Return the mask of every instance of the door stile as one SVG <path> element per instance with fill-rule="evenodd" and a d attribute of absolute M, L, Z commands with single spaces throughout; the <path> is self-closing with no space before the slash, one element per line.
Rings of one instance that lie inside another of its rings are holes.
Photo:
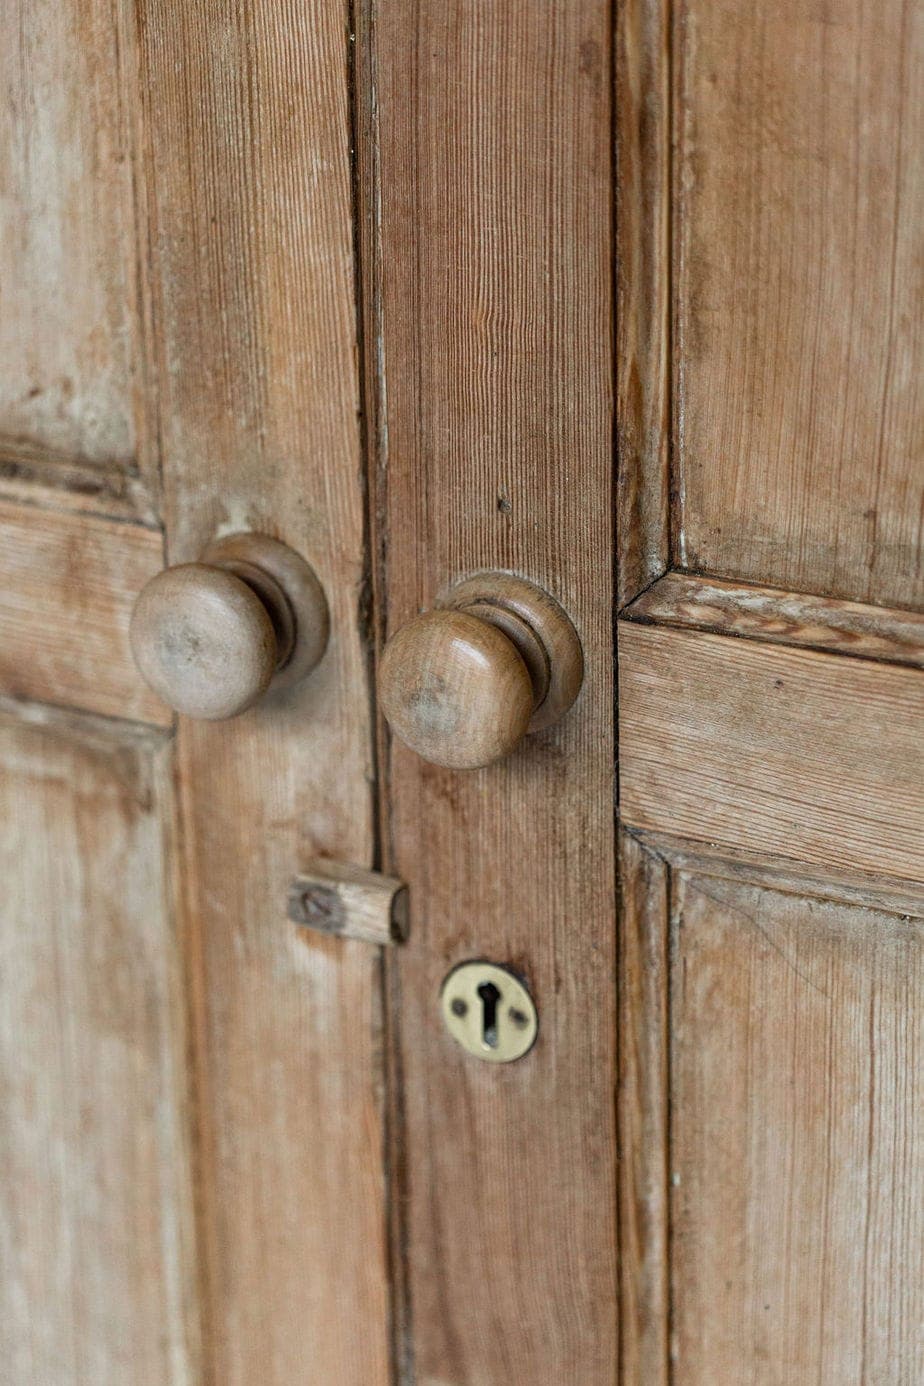
<path fill-rule="evenodd" d="M 564 9 L 365 4 L 357 16 L 357 67 L 365 114 L 359 125 L 375 626 L 379 644 L 453 581 L 483 568 L 511 569 L 547 586 L 577 620 L 590 666 L 584 691 L 571 716 L 503 764 L 471 774 L 436 771 L 384 736 L 379 744 L 383 865 L 411 886 L 411 936 L 386 962 L 390 1011 L 392 1239 L 396 1371 L 400 1382 L 473 1379 L 613 1381 L 616 1372 L 615 1253 L 615 958 L 612 779 L 612 468 L 611 17 L 609 6 L 592 2 Z M 453 1047 L 438 1014 L 439 985 L 454 963 L 477 957 L 512 964 L 534 987 L 540 1015 L 539 1045 L 527 1059 L 491 1073 Z M 580 1263 L 565 1271 L 561 1247 L 580 1247 Z"/>
<path fill-rule="evenodd" d="M 317 856 L 367 868 L 374 858 L 374 791 L 367 654 L 364 643 L 365 561 L 352 194 L 348 9 L 322 5 L 247 11 L 234 4 L 173 7 L 145 0 L 138 14 L 147 120 L 145 164 L 169 561 L 192 560 L 214 537 L 243 530 L 269 533 L 305 556 L 317 571 L 331 607 L 331 642 L 311 680 L 222 725 L 181 720 L 178 736 L 185 905 L 188 913 L 197 1043 L 200 1192 L 206 1269 L 209 1380 L 227 1386 L 310 1378 L 384 1386 L 389 1381 L 382 1108 L 383 1058 L 380 959 L 367 943 L 325 936 L 286 919 L 288 884 Z"/>
<path fill-rule="evenodd" d="M 672 0 L 620 0 L 615 5 L 614 101 L 616 282 L 616 458 L 617 608 L 621 610 L 665 572 L 671 561 L 672 346 L 671 206 L 672 200 Z"/>

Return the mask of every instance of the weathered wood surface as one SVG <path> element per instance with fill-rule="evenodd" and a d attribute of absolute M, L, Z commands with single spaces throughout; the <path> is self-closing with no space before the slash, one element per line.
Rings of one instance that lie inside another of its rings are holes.
<path fill-rule="evenodd" d="M 924 218 L 924 9 L 905 0 L 838 0 L 828 6 L 785 0 L 766 10 L 728 0 L 682 0 L 677 13 L 674 405 L 675 409 L 674 562 L 679 566 L 786 588 L 912 609 L 924 603 L 924 266 L 919 229 Z"/>
<path fill-rule="evenodd" d="M 612 808 L 612 318 L 610 13 L 598 0 L 558 6 L 397 1 L 364 9 L 358 39 L 360 90 L 375 84 L 361 155 L 369 229 L 381 239 L 366 246 L 368 375 L 376 387 L 372 469 L 379 611 L 389 634 L 429 605 L 452 580 L 485 568 L 513 570 L 545 586 L 575 619 L 588 661 L 584 689 L 573 710 L 553 729 L 529 738 L 508 760 L 484 770 L 464 773 L 431 767 L 394 741 L 384 757 L 387 868 L 408 882 L 414 907 L 409 942 L 388 955 L 398 1093 L 390 1154 L 402 1223 L 395 1238 L 395 1258 L 404 1278 L 397 1337 L 398 1366 L 421 1385 L 464 1381 L 489 1386 L 568 1381 L 610 1386 L 616 1369 L 615 952 Z M 525 975 L 538 1005 L 540 1033 L 532 1053 L 509 1067 L 481 1064 L 459 1050 L 442 1027 L 436 998 L 451 965 L 475 956 L 512 964 Z"/>
<path fill-rule="evenodd" d="M 38 709 L 0 706 L 0 1085 L 0 1348 L 4 1380 L 20 1385 L 195 1386 L 199 1381 L 197 1274 L 191 1192 L 181 945 L 173 913 L 170 744 L 159 734 Z"/>
<path fill-rule="evenodd" d="M 144 585 L 162 567 L 163 541 L 161 534 L 141 527 L 74 513 L 54 513 L 0 501 L 0 693 L 21 698 L 40 700 L 120 718 L 170 726 L 173 714 L 146 686 L 133 663 L 127 631 L 134 600 Z"/>
<path fill-rule="evenodd" d="M 619 969 L 618 1094 L 620 1167 L 620 1382 L 628 1386 L 669 1386 L 670 1371 L 669 1160 L 669 1043 L 668 870 L 664 862 L 624 832 L 619 834 L 620 965 Z"/>
<path fill-rule="evenodd" d="M 920 914 L 924 872 L 924 442 L 921 403 L 924 287 L 918 230 L 924 210 L 921 148 L 924 36 L 920 9 L 892 0 L 872 10 L 855 0 L 823 5 L 787 0 L 770 10 L 721 0 L 630 0 L 618 8 L 619 478 L 619 646 L 620 811 L 624 825 L 620 967 L 621 1372 L 625 1385 L 861 1381 L 910 1386 L 921 1378 L 922 1191 L 915 1174 L 924 1137 L 917 1088 L 924 1009 Z M 669 251 L 664 250 L 666 128 L 674 138 Z M 656 518 L 670 457 L 670 525 Z M 663 295 L 671 296 L 669 361 L 664 360 Z M 657 428 L 663 395 L 671 399 L 670 438 Z M 672 571 L 660 576 L 667 528 Z M 664 875 L 676 882 L 669 908 L 662 897 Z M 665 978 L 665 938 L 671 937 L 672 967 Z"/>
<path fill-rule="evenodd" d="M 892 609 L 674 572 L 666 574 L 622 613 L 630 619 L 804 647 L 875 660 L 924 667 L 924 613 Z"/>
<path fill-rule="evenodd" d="M 97 463 L 58 457 L 36 447 L 0 438 L 0 501 L 31 505 L 41 509 L 108 517 L 156 526 L 158 518 L 143 482 L 133 470 L 126 470 L 117 462 Z"/>
<path fill-rule="evenodd" d="M 622 818 L 629 826 L 688 837 L 692 841 L 775 854 L 786 860 L 924 881 L 924 676 L 920 671 L 702 633 L 635 625 L 620 622 L 620 797 Z"/>
<path fill-rule="evenodd" d="M 0 281 L 3 285 L 3 311 L 0 317 L 0 473 L 22 445 L 32 446 L 51 468 L 79 464 L 122 472 L 131 487 L 142 477 L 156 491 L 155 463 L 145 424 L 143 237 L 139 233 L 134 159 L 135 125 L 141 114 L 135 85 L 132 6 L 113 5 L 107 0 L 61 0 L 54 4 L 7 0 L 0 25 L 0 87 L 5 115 L 0 132 Z"/>
<path fill-rule="evenodd" d="M 924 1041 L 924 921 L 783 894 L 740 883 L 680 875 L 672 904 L 671 1143 L 674 1379 L 688 1386 L 747 1380 L 761 1386 L 784 1382 L 862 1382 L 914 1386 L 924 1378 L 924 1341 L 919 1330 L 924 1304 L 924 1094 L 921 1090 Z"/>
<path fill-rule="evenodd" d="M 146 176 L 156 219 L 151 236 L 169 561 L 191 560 L 216 533 L 250 529 L 281 538 L 312 562 L 332 603 L 332 638 L 323 662 L 306 683 L 221 726 L 180 722 L 179 741 L 186 903 L 193 941 L 202 1145 L 201 1162 L 211 1380 L 226 1386 L 290 1386 L 294 1381 L 382 1386 L 389 1380 L 388 1309 L 381 1102 L 382 1050 L 378 955 L 366 945 L 312 934 L 286 919 L 286 887 L 305 861 L 320 855 L 371 865 L 373 846 L 369 689 L 361 632 L 363 525 L 351 205 L 346 10 L 326 4 L 242 7 L 233 0 L 181 5 L 142 0 L 140 34 L 149 144 Z"/>
<path fill-rule="evenodd" d="M 409 900 L 406 886 L 395 878 L 347 864 L 317 859 L 290 882 L 288 897 L 288 915 L 294 922 L 319 931 L 376 945 L 384 946 L 403 941 L 408 933 Z"/>
<path fill-rule="evenodd" d="M 899 914 L 919 914 L 924 912 L 924 883 L 869 874 L 851 867 L 786 862 L 770 852 L 698 842 L 663 832 L 654 833 L 637 829 L 624 829 L 641 847 L 671 866 L 688 873 L 716 876 L 748 885 L 756 882 L 788 894 L 823 899 L 833 898 L 856 907 Z"/>
<path fill-rule="evenodd" d="M 616 184 L 617 330 L 617 591 L 619 605 L 626 603 L 665 570 L 669 557 L 670 424 L 671 406 L 670 341 L 670 117 L 671 110 L 670 5 L 667 0 L 623 0 L 616 8 L 616 45 L 615 80 L 617 177 Z"/>

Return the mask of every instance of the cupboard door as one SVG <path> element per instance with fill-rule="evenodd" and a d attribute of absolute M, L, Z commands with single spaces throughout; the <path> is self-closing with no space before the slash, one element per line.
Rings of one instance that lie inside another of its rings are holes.
<path fill-rule="evenodd" d="M 622 856 L 620 1124 L 621 1128 L 622 1378 L 627 1383 L 851 1381 L 904 1386 L 920 1379 L 921 1140 L 924 1136 L 916 1087 L 924 1000 L 920 964 L 924 892 L 924 442 L 921 425 L 922 282 L 915 242 L 924 196 L 918 125 L 924 36 L 914 8 L 892 0 L 871 16 L 851 0 L 820 7 L 794 0 L 767 12 L 690 0 L 674 6 L 627 5 L 617 79 L 630 94 L 620 104 L 621 294 L 629 312 L 620 337 L 620 804 Z"/>
<path fill-rule="evenodd" d="M 1 136 L 0 280 L 0 666 L 4 879 L 0 935 L 4 1089 L 0 1338 L 14 1386 L 52 1383 L 353 1382 L 384 1386 L 390 1376 L 380 959 L 372 946 L 321 936 L 287 919 L 289 881 L 319 855 L 371 867 L 375 848 L 370 698 L 363 630 L 366 575 L 350 149 L 347 7 L 13 1 L 0 18 L 0 73 L 7 98 Z M 332 640 L 310 681 L 220 726 L 178 721 L 145 687 L 132 662 L 127 629 L 135 596 L 163 566 L 195 558 L 210 539 L 246 528 L 279 537 L 314 564 L 332 604 Z"/>
<path fill-rule="evenodd" d="M 578 627 L 587 664 L 583 691 L 568 716 L 486 769 L 462 772 L 431 766 L 385 733 L 380 758 L 386 859 L 411 888 L 412 928 L 408 943 L 387 961 L 393 1048 L 390 1160 L 395 1179 L 398 1379 L 433 1386 L 612 1382 L 616 1358 L 616 1215 L 612 656 L 610 504 L 612 433 L 609 14 L 605 3 L 402 3 L 364 8 L 357 36 L 360 88 L 369 98 L 360 147 L 365 205 L 367 379 L 372 417 L 373 541 L 380 638 L 390 636 L 456 581 L 482 569 L 514 570 L 559 599 Z M 538 1006 L 539 1038 L 527 1057 L 506 1065 L 483 1063 L 456 1046 L 439 1015 L 440 984 L 456 963 L 479 958 L 510 966 L 525 980 Z"/>

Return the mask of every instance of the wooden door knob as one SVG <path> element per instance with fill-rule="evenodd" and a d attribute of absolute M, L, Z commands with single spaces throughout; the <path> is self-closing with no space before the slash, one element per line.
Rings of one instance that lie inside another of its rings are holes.
<path fill-rule="evenodd" d="M 309 563 L 281 542 L 260 534 L 235 534 L 210 544 L 196 562 L 172 567 L 153 577 L 137 598 L 131 619 L 130 638 L 136 665 L 148 685 L 174 710 L 198 719 L 219 720 L 234 717 L 255 703 L 270 688 L 288 687 L 310 673 L 324 653 L 329 633 L 328 607 L 322 587 Z"/>
<path fill-rule="evenodd" d="M 529 581 L 502 573 L 484 573 L 454 586 L 432 611 L 419 616 L 397 632 L 385 645 L 377 685 L 383 713 L 397 737 L 431 763 L 454 769 L 482 768 L 510 754 L 526 734 L 556 722 L 573 704 L 583 682 L 583 656 L 578 636 L 568 616 L 554 599 Z"/>

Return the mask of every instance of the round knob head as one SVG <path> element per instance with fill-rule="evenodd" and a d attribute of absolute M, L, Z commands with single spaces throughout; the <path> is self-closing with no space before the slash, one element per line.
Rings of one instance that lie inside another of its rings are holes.
<path fill-rule="evenodd" d="M 445 609 L 423 614 L 397 632 L 384 649 L 379 675 L 379 692 L 383 713 L 397 736 L 426 760 L 448 768 L 467 769 L 488 765 L 510 753 L 527 732 L 534 705 L 533 689 L 527 667 L 511 640 L 489 622 L 460 611 Z"/>
<path fill-rule="evenodd" d="M 257 701 L 269 684 L 277 663 L 277 644 L 269 614 L 254 591 L 231 572 L 195 563 L 167 569 L 149 582 L 138 597 L 132 615 L 130 637 L 136 664 L 149 686 L 174 710 L 198 719 L 217 720 L 235 716 Z"/>

